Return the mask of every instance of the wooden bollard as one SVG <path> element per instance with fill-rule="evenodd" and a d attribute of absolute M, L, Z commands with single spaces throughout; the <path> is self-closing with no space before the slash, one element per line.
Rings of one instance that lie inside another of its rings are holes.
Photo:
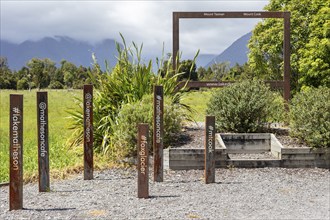
<path fill-rule="evenodd" d="M 84 180 L 89 180 L 93 179 L 93 85 L 84 85 L 83 90 L 83 96 L 84 96 L 83 100 L 84 106 L 83 104 L 84 112 Z"/>
<path fill-rule="evenodd" d="M 206 184 L 215 182 L 215 117 L 213 116 L 206 116 L 205 127 L 205 182 Z"/>
<path fill-rule="evenodd" d="M 146 124 L 140 123 L 142 124 L 138 124 L 138 133 L 137 160 L 138 182 L 138 198 L 148 198 L 149 196 L 149 165 L 148 167 L 149 160 L 148 147 L 149 143 L 148 140 L 149 132 L 149 128 L 148 124 Z"/>
<path fill-rule="evenodd" d="M 49 165 L 49 147 L 48 124 L 48 99 L 47 92 L 37 92 L 37 119 L 38 141 L 38 160 L 39 182 L 39 192 L 46 192 L 50 191 Z"/>
<path fill-rule="evenodd" d="M 10 132 L 9 130 L 10 136 L 10 172 L 9 195 L 9 210 L 15 210 L 23 208 L 23 95 L 16 95 L 11 94 L 10 97 Z"/>
<path fill-rule="evenodd" d="M 163 92 L 163 86 L 154 86 L 153 111 L 153 147 L 154 169 L 154 181 L 157 182 L 162 182 L 163 180 L 163 137 L 164 133 L 163 122 L 163 111 L 164 107 Z"/>

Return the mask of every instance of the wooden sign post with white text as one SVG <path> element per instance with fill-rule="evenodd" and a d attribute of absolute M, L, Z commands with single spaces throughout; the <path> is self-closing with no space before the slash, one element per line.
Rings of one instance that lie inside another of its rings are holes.
<path fill-rule="evenodd" d="M 93 85 L 84 85 L 83 89 L 84 117 L 84 180 L 89 180 L 93 179 Z"/>
<path fill-rule="evenodd" d="M 146 124 L 140 123 L 142 124 L 138 124 L 138 145 L 137 150 L 138 148 L 137 154 L 138 154 L 137 158 L 138 182 L 138 198 L 148 198 L 149 196 L 149 165 L 148 167 L 149 159 L 148 149 L 149 143 L 148 139 L 149 135 L 149 128 L 148 124 Z"/>
<path fill-rule="evenodd" d="M 206 116 L 205 127 L 205 182 L 206 184 L 215 182 L 215 117 L 213 116 Z"/>
<path fill-rule="evenodd" d="M 157 182 L 162 182 L 163 180 L 163 138 L 164 134 L 163 119 L 164 100 L 163 99 L 163 86 L 154 86 L 154 90 L 153 107 L 154 108 L 153 113 L 153 147 L 154 169 L 154 181 Z"/>
<path fill-rule="evenodd" d="M 9 130 L 10 136 L 10 172 L 9 195 L 9 210 L 14 210 L 23 209 L 23 95 L 16 95 L 11 94 L 10 97 L 10 132 Z"/>
<path fill-rule="evenodd" d="M 37 92 L 37 119 L 38 141 L 38 160 L 39 182 L 39 192 L 49 192 L 50 190 L 49 164 L 49 149 L 48 126 L 48 99 L 47 92 Z"/>

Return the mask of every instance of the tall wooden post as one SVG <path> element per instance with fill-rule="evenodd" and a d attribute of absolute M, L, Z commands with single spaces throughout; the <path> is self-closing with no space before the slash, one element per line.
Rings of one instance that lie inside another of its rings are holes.
<path fill-rule="evenodd" d="M 9 201 L 9 210 L 15 210 L 23 208 L 23 95 L 16 95 L 11 94 L 10 97 L 10 132 L 9 130 L 10 136 L 10 173 L 9 196 L 10 196 Z"/>
<path fill-rule="evenodd" d="M 163 180 L 163 138 L 164 134 L 163 121 L 163 111 L 164 107 L 163 92 L 163 86 L 154 86 L 154 90 L 153 107 L 154 105 L 153 114 L 153 147 L 154 169 L 154 181 L 157 182 L 162 182 Z"/>
<path fill-rule="evenodd" d="M 140 123 L 142 124 L 138 124 L 138 145 L 137 149 L 138 149 L 137 155 L 138 155 L 137 159 L 138 181 L 138 198 L 148 198 L 149 196 L 149 165 L 148 167 L 149 159 L 148 148 L 149 144 L 148 140 L 149 132 L 149 128 L 148 124 L 146 124 Z"/>
<path fill-rule="evenodd" d="M 39 182 L 39 192 L 48 192 L 50 189 L 49 165 L 49 147 L 48 124 L 48 99 L 47 92 L 37 92 L 37 119 L 38 141 L 38 160 Z"/>
<path fill-rule="evenodd" d="M 288 110 L 288 103 L 290 99 L 290 77 L 291 68 L 290 65 L 290 53 L 291 55 L 290 48 L 290 12 L 284 12 L 284 41 L 283 39 L 284 61 L 284 99 L 285 99 L 287 103 L 286 104 Z"/>
<path fill-rule="evenodd" d="M 84 156 L 84 180 L 89 180 L 93 179 L 93 85 L 84 85 L 83 90 L 84 102 Z"/>
<path fill-rule="evenodd" d="M 215 117 L 213 116 L 206 116 L 205 129 L 205 178 L 205 182 L 206 184 L 215 182 Z"/>

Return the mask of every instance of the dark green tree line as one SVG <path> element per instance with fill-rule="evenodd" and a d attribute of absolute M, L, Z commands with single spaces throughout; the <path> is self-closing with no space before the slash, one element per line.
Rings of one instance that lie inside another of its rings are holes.
<path fill-rule="evenodd" d="M 0 89 L 16 89 L 20 90 L 37 88 L 38 89 L 45 89 L 43 88 L 56 89 L 70 88 L 77 89 L 82 88 L 85 83 L 90 83 L 90 76 L 95 70 L 81 66 L 78 67 L 74 64 L 66 60 L 62 60 L 59 67 L 57 67 L 55 62 L 47 58 L 45 59 L 32 58 L 27 64 L 18 71 L 14 71 L 10 70 L 7 59 L 6 57 L 0 57 Z"/>

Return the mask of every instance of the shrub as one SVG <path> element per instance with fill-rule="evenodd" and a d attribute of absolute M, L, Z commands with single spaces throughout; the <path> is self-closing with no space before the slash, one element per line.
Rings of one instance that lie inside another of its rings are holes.
<path fill-rule="evenodd" d="M 93 104 L 94 118 L 94 147 L 97 152 L 105 153 L 110 149 L 114 148 L 115 145 L 113 136 L 116 131 L 114 127 L 119 123 L 117 119 L 118 115 L 125 105 L 137 103 L 142 100 L 145 95 L 152 94 L 153 85 L 162 85 L 164 93 L 177 108 L 189 110 L 189 107 L 181 103 L 181 99 L 185 88 L 178 89 L 178 78 L 181 74 L 176 70 L 172 70 L 170 63 L 165 64 L 163 59 L 157 61 L 159 69 L 164 69 L 166 75 L 157 74 L 153 73 L 152 63 L 151 59 L 146 65 L 141 59 L 142 55 L 142 46 L 138 47 L 133 41 L 133 46 L 128 47 L 123 37 L 123 47 L 116 43 L 118 54 L 116 66 L 112 69 L 107 68 L 105 73 L 102 72 L 93 53 L 94 65 L 93 71 L 89 74 L 95 89 Z M 72 145 L 81 145 L 83 140 L 83 116 L 81 99 L 78 102 L 78 108 L 74 108 L 69 111 L 71 119 L 71 128 L 73 131 L 72 138 L 68 141 Z M 188 115 L 190 111 L 186 112 L 182 114 Z"/>
<path fill-rule="evenodd" d="M 216 127 L 218 131 L 225 132 L 259 132 L 264 131 L 265 123 L 280 120 L 284 117 L 284 105 L 283 98 L 278 98 L 278 95 L 270 90 L 263 82 L 254 80 L 247 80 L 230 85 L 213 93 L 207 107 L 207 114 L 216 116 Z"/>
<path fill-rule="evenodd" d="M 291 101 L 290 108 L 290 126 L 291 130 L 290 135 L 298 138 L 306 142 L 310 147 L 319 148 L 323 147 L 328 149 L 330 146 L 330 88 L 321 87 L 317 89 L 310 89 L 296 94 Z"/>
<path fill-rule="evenodd" d="M 52 81 L 48 87 L 48 88 L 53 89 L 63 89 L 64 87 L 62 83 L 58 81 Z"/>
<path fill-rule="evenodd" d="M 149 139 L 151 144 L 149 145 L 152 149 L 152 141 L 153 129 L 152 125 L 153 115 L 153 102 L 152 95 L 145 95 L 142 100 L 134 103 L 128 103 L 122 106 L 117 118 L 116 123 L 113 128 L 114 130 L 111 149 L 109 149 L 112 155 L 118 157 L 115 159 L 121 159 L 125 157 L 132 156 L 136 155 L 137 131 L 137 123 L 145 123 L 149 124 Z M 165 97 L 164 106 L 164 147 L 170 143 L 172 135 L 179 132 L 181 129 L 181 123 L 183 119 L 183 113 L 177 105 L 172 103 L 169 98 Z"/>

